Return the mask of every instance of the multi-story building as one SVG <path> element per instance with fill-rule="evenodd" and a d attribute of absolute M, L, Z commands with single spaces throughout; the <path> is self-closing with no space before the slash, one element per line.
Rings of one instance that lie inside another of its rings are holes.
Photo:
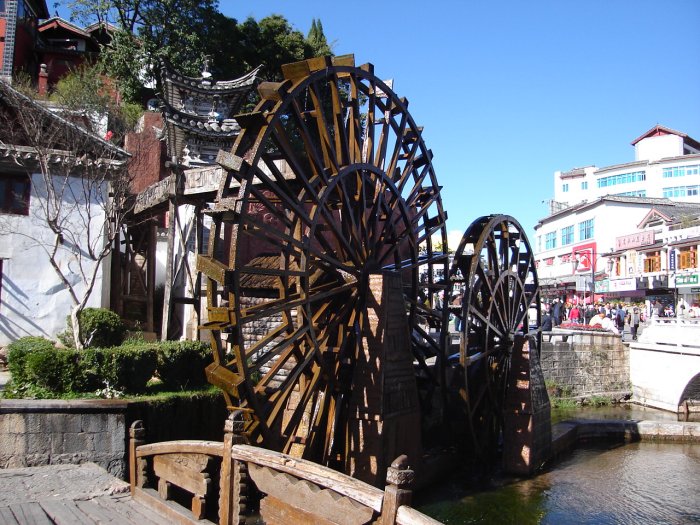
<path fill-rule="evenodd" d="M 37 25 L 39 19 L 49 18 L 46 0 L 0 0 L 0 79 L 11 82 L 13 74 L 23 70 L 35 80 L 39 71 L 40 51 L 37 45 Z"/>
<path fill-rule="evenodd" d="M 700 229 L 695 224 L 700 216 L 700 203 L 685 203 L 662 199 L 634 197 L 608 196 L 560 210 L 540 221 L 536 226 L 535 248 L 539 279 L 545 299 L 559 298 L 573 302 L 589 302 L 593 296 L 591 283 L 595 283 L 595 300 L 654 301 L 658 298 L 669 305 L 676 302 L 677 288 L 687 279 L 689 289 L 682 291 L 681 296 L 690 305 L 700 300 L 700 288 L 697 297 L 692 296 L 692 288 L 698 288 L 698 259 L 695 255 L 700 241 Z M 675 277 L 687 274 L 696 277 Z"/>
<path fill-rule="evenodd" d="M 690 307 L 700 301 L 700 289 L 697 252 L 700 236 L 696 224 L 700 215 L 700 143 L 683 133 L 660 126 L 656 126 L 632 142 L 635 148 L 635 160 L 629 163 L 599 168 L 592 166 L 555 173 L 551 215 L 541 220 L 536 226 L 535 250 L 539 276 L 545 298 L 557 297 L 575 302 L 605 299 L 654 302 L 657 298 L 667 305 L 683 305 Z"/>
<path fill-rule="evenodd" d="M 660 198 L 663 197 L 681 201 L 700 202 L 700 143 L 684 133 L 658 125 L 631 142 L 635 149 L 635 160 L 631 162 L 599 168 L 595 166 L 577 168 L 567 171 L 557 171 L 554 175 L 554 198 L 552 211 L 584 201 L 590 201 L 606 195 Z"/>

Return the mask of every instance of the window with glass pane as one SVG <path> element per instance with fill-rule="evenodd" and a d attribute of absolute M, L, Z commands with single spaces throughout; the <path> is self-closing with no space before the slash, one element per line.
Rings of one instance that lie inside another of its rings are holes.
<path fill-rule="evenodd" d="M 6 175 L 0 174 L 0 213 L 20 215 L 28 215 L 29 211 L 30 187 L 29 178 L 25 175 Z"/>
<path fill-rule="evenodd" d="M 556 232 L 550 232 L 545 235 L 545 249 L 551 249 L 556 248 Z"/>
<path fill-rule="evenodd" d="M 574 229 L 573 225 L 562 228 L 561 235 L 561 242 L 562 246 L 572 244 L 574 241 Z"/>
<path fill-rule="evenodd" d="M 590 219 L 579 223 L 579 240 L 583 240 L 590 239 L 594 237 L 594 219 Z"/>

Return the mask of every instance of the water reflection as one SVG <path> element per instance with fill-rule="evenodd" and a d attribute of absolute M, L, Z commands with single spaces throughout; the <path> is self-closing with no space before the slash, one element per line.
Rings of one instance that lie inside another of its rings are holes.
<path fill-rule="evenodd" d="M 641 420 L 668 421 L 700 421 L 700 413 L 692 413 L 688 415 L 675 413 L 637 405 L 629 404 L 624 404 L 620 405 L 612 405 L 597 407 L 580 407 L 552 409 L 552 424 L 568 419 L 616 419 Z"/>
<path fill-rule="evenodd" d="M 531 479 L 519 481 L 493 479 L 489 481 L 494 488 L 478 491 L 463 488 L 470 484 L 463 479 L 455 479 L 444 486 L 423 495 L 415 505 L 423 512 L 447 524 L 660 524 L 700 523 L 700 499 L 697 494 L 700 483 L 700 445 L 660 444 L 643 442 L 611 449 L 595 448 L 579 448 L 554 468 Z"/>

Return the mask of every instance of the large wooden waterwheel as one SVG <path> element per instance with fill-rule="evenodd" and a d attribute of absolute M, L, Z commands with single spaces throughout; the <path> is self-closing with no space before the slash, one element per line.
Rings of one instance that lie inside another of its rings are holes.
<path fill-rule="evenodd" d="M 459 365 L 464 375 L 461 387 L 461 395 L 468 433 L 471 437 L 471 449 L 479 458 L 488 459 L 497 451 L 500 445 L 509 372 L 516 334 L 526 334 L 533 328 L 531 343 L 538 354 L 542 335 L 534 328 L 540 326 L 541 305 L 534 254 L 520 224 L 507 214 L 480 217 L 467 229 L 455 254 L 450 273 L 452 282 L 464 289 L 461 313 L 465 321 L 462 329 L 459 356 Z"/>
<path fill-rule="evenodd" d="M 242 409 L 247 417 L 246 432 L 253 443 L 327 464 L 342 462 L 347 454 L 348 405 L 353 394 L 353 372 L 368 329 L 368 288 L 371 275 L 386 272 L 400 275 L 403 288 L 403 306 L 413 342 L 408 349 L 419 376 L 421 401 L 427 411 L 440 404 L 447 311 L 433 308 L 433 296 L 448 287 L 444 278 L 448 270 L 446 218 L 431 160 L 432 156 L 408 110 L 408 103 L 375 75 L 371 64 L 355 67 L 352 56 L 309 60 L 283 67 L 285 82 L 260 84 L 261 101 L 252 113 L 236 117 L 242 128 L 230 155 L 220 155 L 220 163 L 228 170 L 214 205 L 209 211 L 212 219 L 207 255 L 199 258 L 198 267 L 207 277 L 208 321 L 204 328 L 211 329 L 215 361 L 208 369 L 209 380 L 222 388 L 231 409 Z"/>

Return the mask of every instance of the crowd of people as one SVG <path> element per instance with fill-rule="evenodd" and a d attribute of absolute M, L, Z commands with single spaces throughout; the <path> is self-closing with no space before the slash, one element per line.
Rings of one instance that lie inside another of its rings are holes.
<path fill-rule="evenodd" d="M 568 323 L 578 325 L 599 326 L 604 329 L 616 333 L 620 333 L 624 330 L 625 324 L 629 324 L 632 339 L 636 341 L 640 323 L 644 323 L 646 316 L 645 304 L 600 302 L 596 304 L 581 305 L 568 302 L 565 303 L 555 298 L 552 302 L 544 305 L 544 310 L 542 314 L 541 325 L 543 331 L 547 331 L 557 326 Z M 665 313 L 658 314 L 660 306 L 655 305 L 657 315 L 663 316 Z M 658 305 L 662 304 L 657 300 Z"/>

